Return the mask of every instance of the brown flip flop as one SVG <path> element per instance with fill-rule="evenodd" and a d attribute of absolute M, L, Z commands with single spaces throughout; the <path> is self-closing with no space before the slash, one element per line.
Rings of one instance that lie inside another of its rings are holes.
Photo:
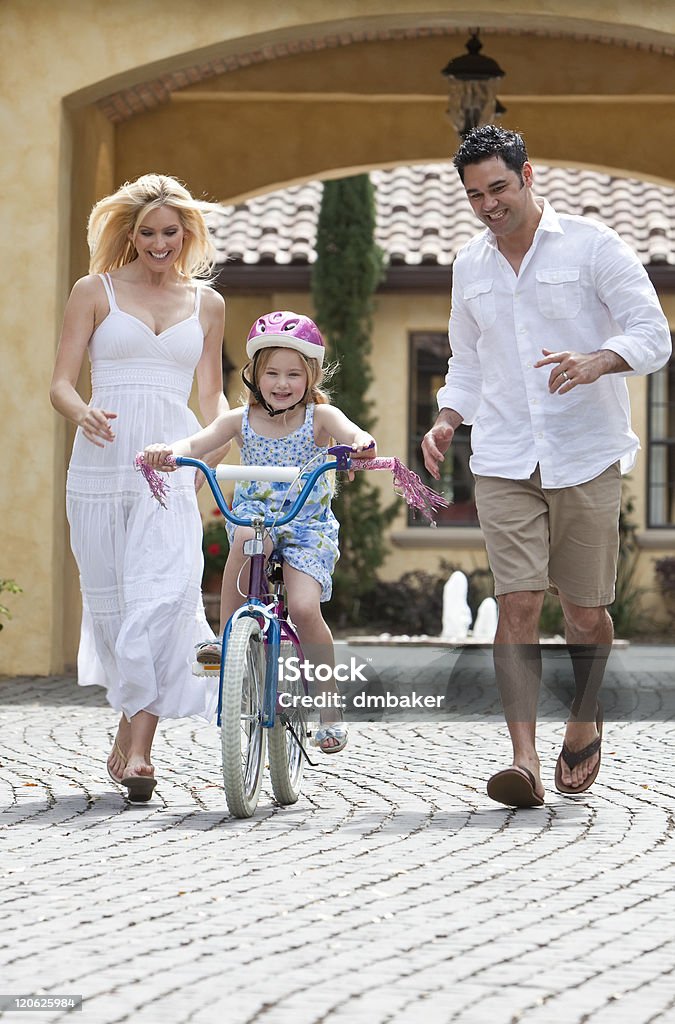
<path fill-rule="evenodd" d="M 126 766 L 127 760 L 116 739 L 114 740 L 112 752 L 118 755 L 124 766 Z M 122 778 L 114 775 L 106 762 L 107 773 L 112 782 L 118 785 L 122 785 Z"/>
<path fill-rule="evenodd" d="M 487 793 L 490 798 L 505 805 L 520 808 L 530 808 L 544 806 L 544 799 L 535 793 L 536 780 L 532 772 L 526 768 L 518 766 L 500 771 L 491 777 L 487 785 Z"/>
<path fill-rule="evenodd" d="M 127 789 L 127 797 L 130 802 L 139 803 L 149 801 L 156 786 L 156 778 L 145 775 L 131 775 L 121 779 L 120 784 Z"/>
<path fill-rule="evenodd" d="M 108 775 L 112 782 L 127 789 L 127 797 L 130 802 L 146 802 L 150 800 L 156 784 L 154 777 L 147 776 L 133 775 L 118 778 L 113 774 L 108 765 L 106 765 Z M 113 751 L 122 761 L 125 768 L 128 759 L 121 749 L 116 738 L 113 744 Z"/>
<path fill-rule="evenodd" d="M 565 795 L 573 795 L 582 793 L 588 790 L 596 780 L 600 767 L 603 724 L 603 717 L 602 708 L 598 705 L 596 716 L 596 725 L 599 735 L 589 744 L 584 748 L 578 751 L 571 751 L 564 742 L 556 764 L 555 775 L 555 786 L 558 792 Z M 562 760 L 571 770 L 598 752 L 598 761 L 594 769 L 582 784 L 577 787 L 569 786 L 562 781 Z"/>

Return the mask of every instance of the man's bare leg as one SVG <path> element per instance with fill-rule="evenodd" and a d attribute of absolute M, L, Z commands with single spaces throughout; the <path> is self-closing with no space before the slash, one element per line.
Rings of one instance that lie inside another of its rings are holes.
<path fill-rule="evenodd" d="M 541 654 L 539 644 L 539 623 L 544 595 L 542 591 L 523 591 L 498 596 L 499 616 L 493 651 L 496 677 L 513 749 L 513 767 L 528 768 L 535 778 L 535 793 L 543 798 L 544 790 L 541 780 L 539 760 L 536 749 L 536 731 L 537 707 L 542 671 Z"/>
<path fill-rule="evenodd" d="M 560 599 L 566 623 L 566 638 L 572 662 L 575 681 L 575 696 L 572 708 L 572 718 L 568 721 L 565 734 L 565 743 L 571 752 L 582 750 L 597 738 L 596 715 L 598 696 L 613 641 L 613 623 L 605 607 L 587 608 L 576 605 L 561 595 Z M 581 786 L 597 765 L 600 753 L 596 753 L 571 770 L 563 759 L 561 765 L 563 783 L 574 788 Z"/>

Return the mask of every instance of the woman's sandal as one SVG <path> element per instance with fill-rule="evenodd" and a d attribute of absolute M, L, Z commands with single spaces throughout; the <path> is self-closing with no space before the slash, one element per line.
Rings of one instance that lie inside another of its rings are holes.
<path fill-rule="evenodd" d="M 330 754 L 337 753 L 343 750 L 347 743 L 348 739 L 348 729 L 344 724 L 339 722 L 320 726 L 316 731 L 313 738 L 313 745 L 321 750 L 325 754 Z M 329 739 L 337 740 L 336 744 L 328 746 L 322 745 Z"/>
<path fill-rule="evenodd" d="M 107 772 L 112 782 L 127 789 L 127 796 L 130 802 L 148 802 L 156 785 L 155 777 L 135 775 L 116 777 L 107 763 Z M 113 745 L 113 752 L 119 757 L 125 768 L 128 759 L 121 749 L 116 739 Z"/>
<path fill-rule="evenodd" d="M 122 779 L 120 784 L 127 789 L 127 797 L 130 802 L 137 803 L 146 802 L 150 800 L 157 783 L 155 778 L 147 775 L 130 775 Z"/>
<path fill-rule="evenodd" d="M 598 704 L 596 716 L 596 726 L 599 735 L 589 744 L 584 748 L 578 751 L 571 751 L 564 742 L 556 764 L 555 775 L 555 786 L 558 792 L 567 795 L 573 795 L 582 793 L 588 790 L 596 780 L 600 767 L 603 724 L 603 717 L 602 708 Z M 576 787 L 565 784 L 562 778 L 562 762 L 564 761 L 570 770 L 592 757 L 596 753 L 598 753 L 598 760 L 594 768 L 581 785 Z"/>
<path fill-rule="evenodd" d="M 112 754 L 116 754 L 122 762 L 125 768 L 128 759 L 119 746 L 117 739 L 114 740 Z M 122 785 L 122 777 L 116 777 L 111 770 L 108 763 L 106 763 L 107 773 L 112 782 L 118 785 Z"/>

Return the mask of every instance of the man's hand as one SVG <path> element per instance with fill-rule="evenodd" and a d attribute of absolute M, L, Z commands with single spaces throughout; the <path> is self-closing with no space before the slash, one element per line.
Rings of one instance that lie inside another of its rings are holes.
<path fill-rule="evenodd" d="M 593 383 L 601 376 L 608 373 L 625 372 L 632 369 L 621 356 L 610 350 L 599 350 L 595 352 L 584 354 L 569 351 L 557 352 L 541 349 L 545 357 L 534 364 L 535 369 L 553 363 L 548 385 L 550 393 L 565 394 L 577 385 Z"/>
<path fill-rule="evenodd" d="M 452 441 L 456 428 L 462 423 L 462 417 L 452 409 L 443 409 L 429 432 L 425 435 L 421 446 L 424 458 L 424 465 L 434 479 L 440 480 L 440 472 L 439 468 Z"/>

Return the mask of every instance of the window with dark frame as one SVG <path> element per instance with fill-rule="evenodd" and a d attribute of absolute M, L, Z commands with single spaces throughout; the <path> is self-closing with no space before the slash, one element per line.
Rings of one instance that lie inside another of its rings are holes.
<path fill-rule="evenodd" d="M 649 528 L 673 528 L 675 524 L 675 358 L 671 358 L 668 364 L 648 378 L 648 431 L 647 522 Z"/>
<path fill-rule="evenodd" d="M 420 446 L 423 438 L 437 416 L 436 393 L 444 382 L 450 353 L 447 332 L 411 332 L 409 345 L 410 359 L 409 375 L 410 385 L 408 465 L 430 486 L 439 491 L 452 501 L 450 507 L 441 511 L 437 517 L 437 526 L 478 526 L 478 520 L 474 496 L 474 478 L 469 468 L 470 448 L 470 427 L 461 425 L 456 432 L 452 444 L 441 468 L 441 481 L 435 481 L 425 469 Z M 427 526 L 426 520 L 409 512 L 409 526 Z"/>

